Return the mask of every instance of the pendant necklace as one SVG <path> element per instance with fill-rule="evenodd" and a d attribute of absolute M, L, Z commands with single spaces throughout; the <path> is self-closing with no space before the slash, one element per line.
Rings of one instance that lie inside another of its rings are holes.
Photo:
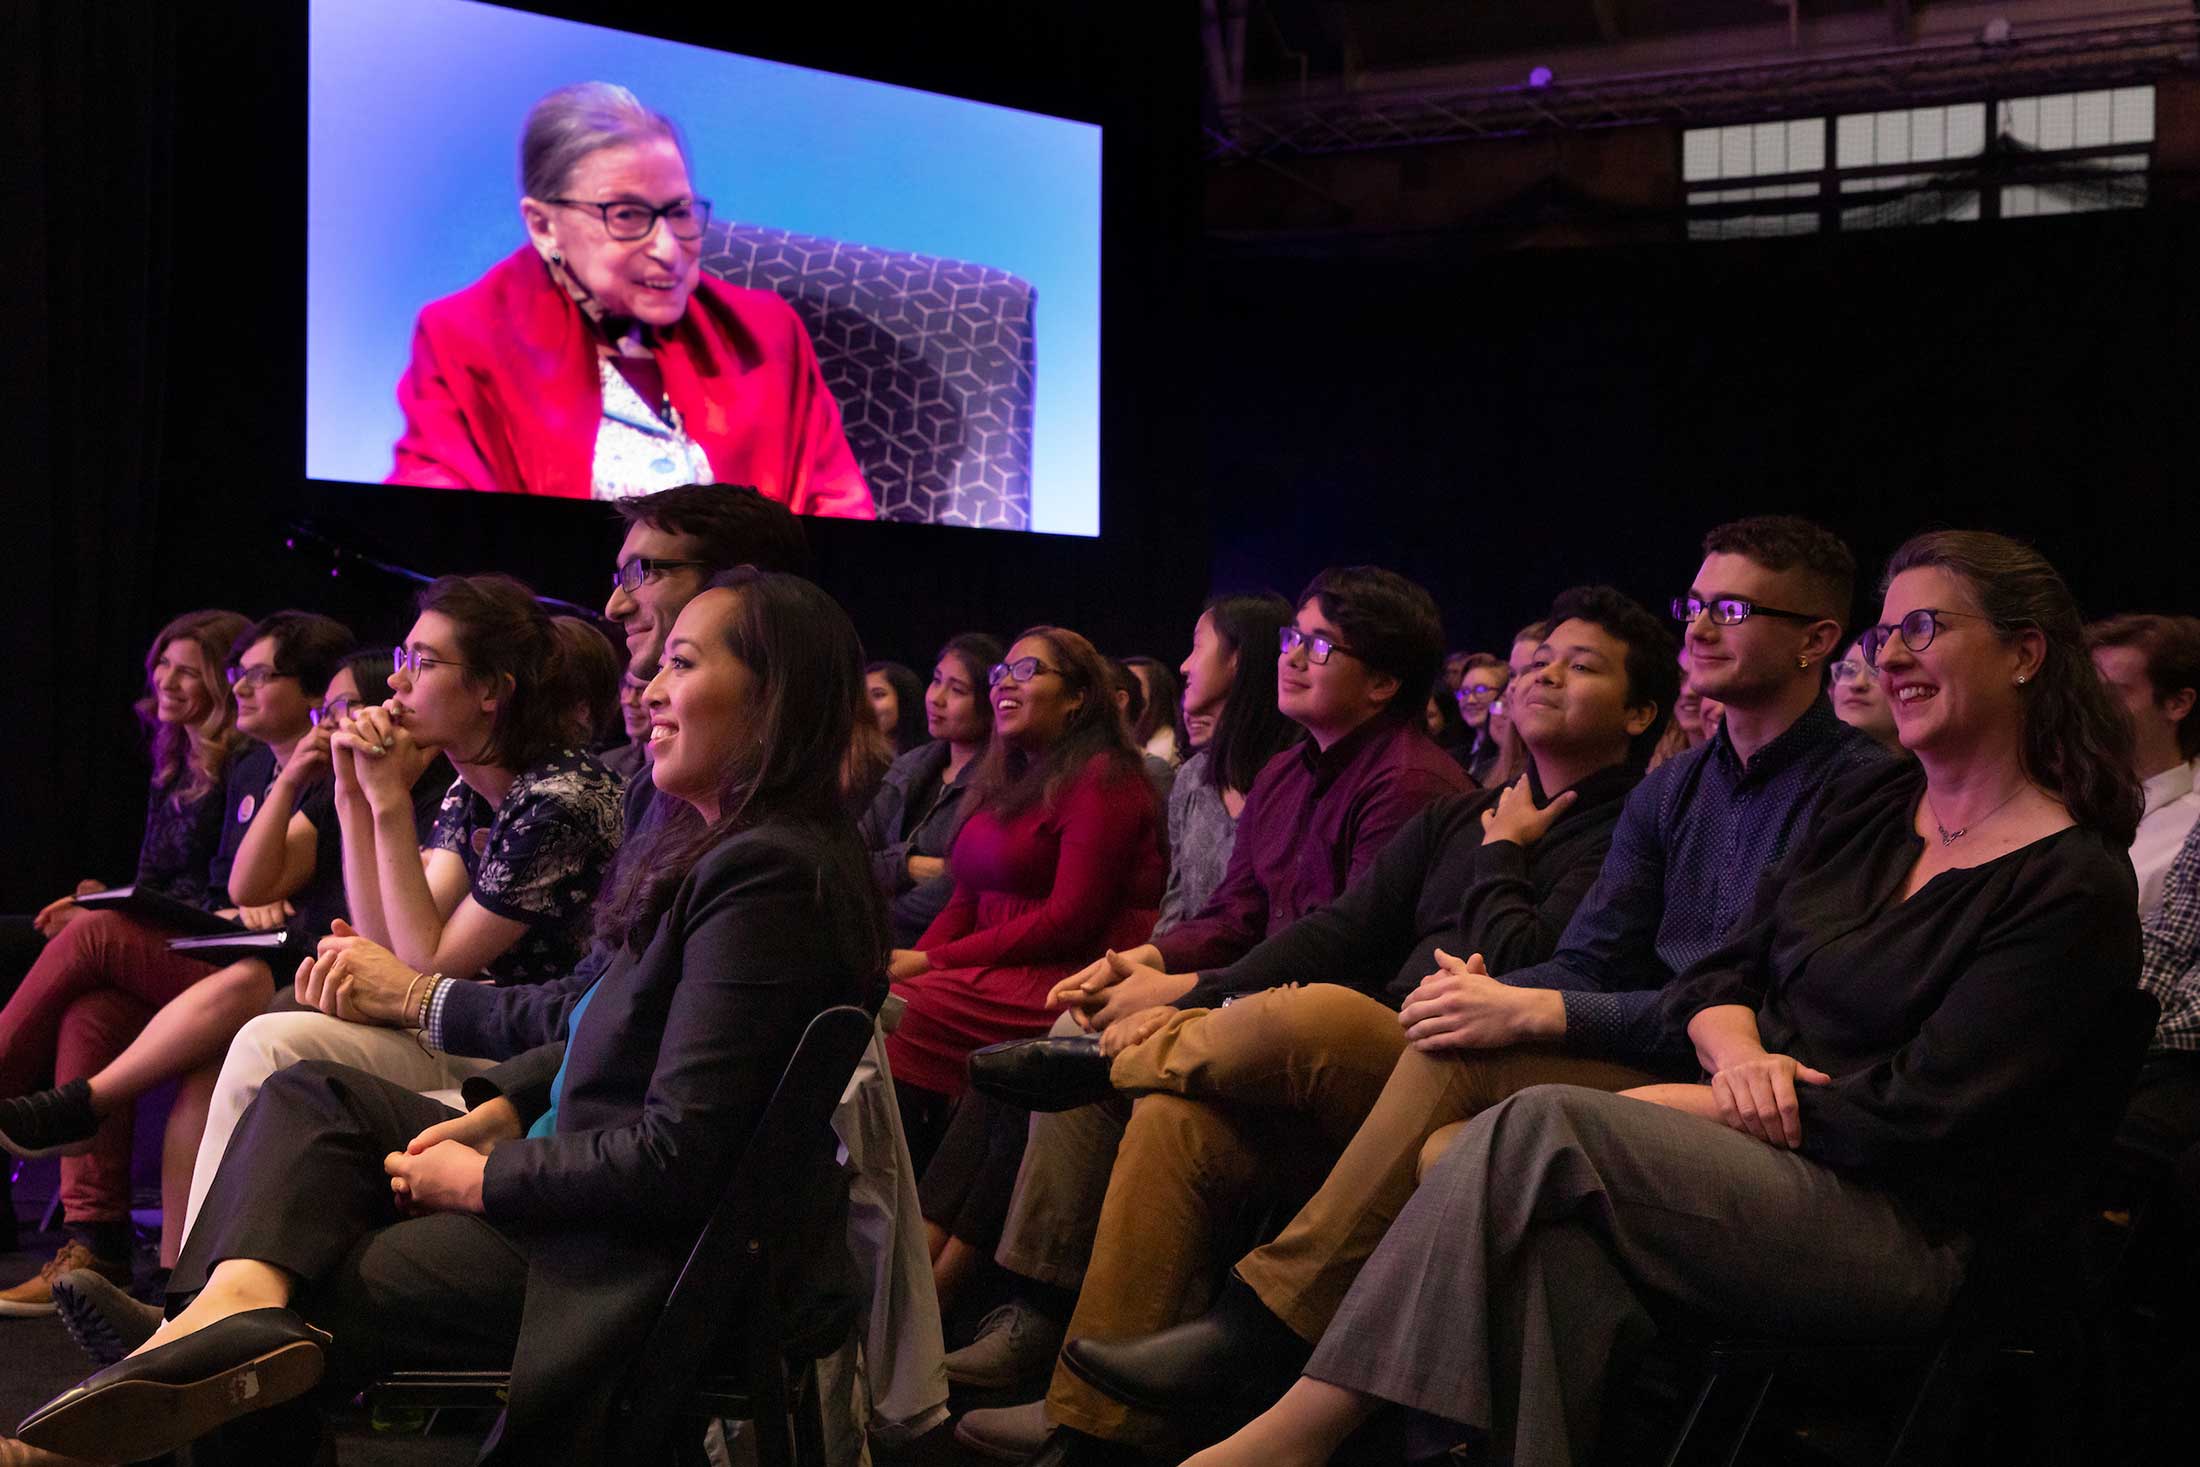
<path fill-rule="evenodd" d="M 2008 805 L 2030 785 L 2028 780 L 1985 815 L 1974 819 L 1968 824 L 1951 831 L 1938 820 L 1937 813 L 1932 810 L 1929 793 L 1926 798 L 1929 813 L 1933 813 L 1934 822 L 1944 848 L 1952 845 L 1964 836 L 1974 827 L 1983 823 Z"/>

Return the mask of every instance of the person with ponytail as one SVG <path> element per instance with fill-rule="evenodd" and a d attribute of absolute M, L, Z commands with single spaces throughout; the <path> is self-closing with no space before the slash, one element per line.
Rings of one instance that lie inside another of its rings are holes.
<path fill-rule="evenodd" d="M 725 576 L 680 611 L 647 695 L 661 815 L 596 912 L 609 963 L 537 985 L 493 986 L 429 972 L 365 937 L 333 936 L 298 971 L 298 993 L 341 1024 L 507 1061 L 475 1080 L 465 1113 L 366 1071 L 325 1061 L 295 1065 L 267 1081 L 230 1144 L 168 1288 L 168 1318 L 134 1353 L 33 1412 L 17 1435 L 39 1449 L 112 1461 L 161 1455 L 224 1425 L 223 1459 L 279 1467 L 320 1459 L 320 1413 L 392 1367 L 509 1369 L 508 1403 L 483 1459 L 526 1464 L 641 1462 L 668 1456 L 678 1424 L 660 1414 L 618 1411 L 621 1384 L 812 1018 L 831 1005 L 877 1005 L 886 950 L 883 910 L 841 795 L 840 768 L 861 699 L 861 648 L 845 613 L 817 588 L 792 576 L 744 569 Z M 837 1170 L 772 1179 L 820 1222 L 805 1233 L 834 1247 Z M 377 735 L 432 723 L 418 678 L 396 680 L 406 712 L 390 723 L 353 719 L 354 760 Z M 454 753 L 464 779 L 484 750 L 461 745 Z M 432 623 L 412 638 L 454 656 Z M 796 1260 L 789 1276 L 809 1280 L 820 1270 Z"/>

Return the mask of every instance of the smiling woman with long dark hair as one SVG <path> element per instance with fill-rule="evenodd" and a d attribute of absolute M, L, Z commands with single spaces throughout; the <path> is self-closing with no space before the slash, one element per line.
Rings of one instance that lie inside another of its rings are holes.
<path fill-rule="evenodd" d="M 512 1369 L 510 1403 L 488 1459 L 532 1463 L 646 1461 L 670 1424 L 614 1414 L 621 1365 L 633 1357 L 810 1018 L 831 1004 L 875 1001 L 885 948 L 882 910 L 839 793 L 839 770 L 861 690 L 859 645 L 844 613 L 818 589 L 791 577 L 742 570 L 680 613 L 649 698 L 655 785 L 681 807 L 655 831 L 602 909 L 602 931 L 617 944 L 609 966 L 544 985 L 500 989 L 421 974 L 365 939 L 330 939 L 299 979 L 301 996 L 355 1022 L 418 1028 L 463 1052 L 516 1057 L 478 1082 L 486 1095 L 465 1115 L 365 1072 L 321 1061 L 297 1064 L 271 1078 L 237 1130 L 170 1284 L 171 1317 L 137 1353 L 50 1402 L 22 1426 L 22 1438 L 51 1451 L 137 1461 L 308 1390 L 326 1374 L 331 1399 L 396 1363 Z M 311 1461 L 319 1432 L 295 1410 L 258 1420 L 253 1462 Z"/>
<path fill-rule="evenodd" d="M 896 950 L 890 973 L 908 1007 L 887 1048 L 920 1172 L 944 1127 L 948 1103 L 964 1088 L 969 1051 L 1001 1040 L 1046 1032 L 1058 1015 L 1046 1005 L 1050 989 L 1102 947 L 1132 947 L 1146 941 L 1167 875 L 1156 802 L 1114 702 L 1108 664 L 1084 637 L 1067 629 L 1040 625 L 1025 632 L 991 671 L 994 736 L 975 773 L 974 809 L 949 858 L 955 895 L 912 950 Z"/>

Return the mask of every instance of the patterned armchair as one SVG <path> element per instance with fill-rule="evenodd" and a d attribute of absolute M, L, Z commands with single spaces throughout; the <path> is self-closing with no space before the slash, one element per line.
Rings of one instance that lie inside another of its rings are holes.
<path fill-rule="evenodd" d="M 714 222 L 705 236 L 702 267 L 732 285 L 775 291 L 791 303 L 811 333 L 826 381 L 841 406 L 847 437 L 885 519 L 1015 529 L 1029 529 L 1034 366 L 1034 289 L 1003 270 L 931 256 L 879 249 L 759 226 Z"/>

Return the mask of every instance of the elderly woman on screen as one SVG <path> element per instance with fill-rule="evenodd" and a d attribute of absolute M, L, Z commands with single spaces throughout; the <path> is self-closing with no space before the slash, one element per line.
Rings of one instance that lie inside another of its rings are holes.
<path fill-rule="evenodd" d="M 711 203 L 696 195 L 679 129 L 619 85 L 591 81 L 555 90 L 531 109 L 521 141 L 521 213 L 529 240 L 474 284 L 423 309 L 398 395 L 406 420 L 388 483 L 599 499 L 622 498 L 687 483 L 744 482 L 801 514 L 874 518 L 874 501 L 844 436 L 839 407 L 826 386 L 810 338 L 791 308 L 772 292 L 736 288 L 702 275 L 700 254 Z"/>

